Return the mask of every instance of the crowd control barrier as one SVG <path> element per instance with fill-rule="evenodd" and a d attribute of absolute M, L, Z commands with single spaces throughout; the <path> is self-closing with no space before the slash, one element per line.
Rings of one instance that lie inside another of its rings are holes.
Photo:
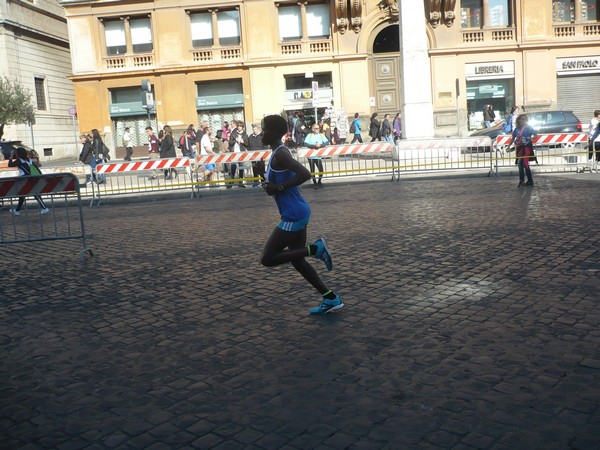
<path fill-rule="evenodd" d="M 157 191 L 158 190 L 165 191 L 183 189 L 188 189 L 192 188 L 191 168 L 193 161 L 186 157 L 146 160 L 98 164 L 95 169 L 93 175 L 96 182 L 88 183 L 88 190 L 91 189 L 92 195 L 90 206 L 95 202 L 99 206 L 102 197 L 115 195 Z"/>
<path fill-rule="evenodd" d="M 392 180 L 395 176 L 394 168 L 395 169 L 394 159 L 392 153 L 394 146 L 388 142 L 375 142 L 371 143 L 359 143 L 353 144 L 331 145 L 316 149 L 300 148 L 296 149 L 296 156 L 299 162 L 309 166 L 309 159 L 320 159 L 323 166 L 322 171 L 314 171 L 312 175 L 325 175 L 328 177 L 340 177 L 356 175 L 379 174 L 392 173 Z"/>
<path fill-rule="evenodd" d="M 542 134 L 535 136 L 532 140 L 536 157 L 538 164 L 548 167 L 569 167 L 578 169 L 582 166 L 586 166 L 588 159 L 588 148 L 587 150 L 588 137 L 586 133 L 558 133 L 554 134 Z M 511 140 L 511 135 L 499 135 L 494 142 L 496 157 L 496 171 L 501 167 L 514 165 L 516 155 L 513 149 L 509 149 L 508 145 Z"/>
<path fill-rule="evenodd" d="M 73 174 L 65 173 L 30 176 L 24 176 L 0 178 L 0 201 L 2 205 L 2 210 L 0 216 L 0 243 L 12 243 L 72 239 L 82 239 L 83 249 L 80 254 L 81 260 L 87 255 L 92 256 L 92 252 L 88 247 L 81 202 L 81 198 L 78 178 Z M 34 196 L 40 196 L 50 211 L 43 214 Z M 25 202 L 18 213 L 9 210 L 16 208 L 20 197 L 26 197 Z"/>

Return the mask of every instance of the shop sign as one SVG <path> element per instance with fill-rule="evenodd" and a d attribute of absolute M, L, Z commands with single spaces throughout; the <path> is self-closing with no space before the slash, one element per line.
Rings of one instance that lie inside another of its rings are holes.
<path fill-rule="evenodd" d="M 465 76 L 467 80 L 480 79 L 491 79 L 510 78 L 514 78 L 515 71 L 514 66 L 514 61 L 506 61 L 502 62 L 471 63 L 465 64 Z"/>
<path fill-rule="evenodd" d="M 313 85 L 311 89 L 285 90 L 285 100 L 292 101 L 309 101 L 312 99 L 330 99 L 332 96 L 332 88 L 324 88 Z M 314 89 L 316 86 L 317 90 Z"/>
<path fill-rule="evenodd" d="M 243 94 L 227 94 L 225 95 L 218 95 L 210 96 L 196 97 L 196 106 L 197 110 L 217 109 L 230 108 L 236 108 L 243 107 Z"/>
<path fill-rule="evenodd" d="M 110 116 L 112 117 L 133 116 L 144 115 L 147 113 L 146 109 L 142 106 L 142 102 L 126 102 L 124 103 L 110 104 Z"/>
<path fill-rule="evenodd" d="M 600 73 L 600 56 L 591 56 L 587 57 L 567 58 L 556 58 L 556 70 L 558 74 L 596 73 Z"/>

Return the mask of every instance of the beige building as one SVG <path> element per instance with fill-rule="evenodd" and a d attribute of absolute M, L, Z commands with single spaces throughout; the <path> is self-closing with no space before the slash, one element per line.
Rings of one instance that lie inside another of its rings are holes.
<path fill-rule="evenodd" d="M 30 90 L 35 110 L 35 125 L 9 125 L 5 127 L 3 139 L 10 140 L 20 140 L 29 145 L 34 145 L 44 160 L 72 155 L 78 152 L 77 128 L 74 118 L 69 112 L 75 114 L 75 100 L 73 83 L 67 78 L 72 74 L 67 25 L 63 9 L 57 0 L 0 0 L 0 76 L 7 76 Z"/>
<path fill-rule="evenodd" d="M 574 108 L 584 122 L 600 99 L 597 47 L 600 35 L 596 0 L 483 0 L 403 2 L 369 0 L 315 1 L 260 0 L 200 2 L 181 0 L 130 1 L 96 1 L 62 0 L 69 26 L 74 83 L 81 131 L 99 128 L 114 146 L 122 146 L 121 136 L 126 125 L 131 128 L 136 146 L 147 142 L 143 130 L 149 121 L 156 128 L 168 123 L 177 131 L 206 118 L 215 129 L 226 120 L 241 119 L 248 124 L 259 122 L 265 114 L 303 110 L 309 121 L 331 104 L 362 116 L 365 131 L 372 112 L 396 114 L 404 109 L 403 91 L 420 90 L 431 92 L 433 116 L 421 119 L 433 122 L 436 136 L 465 135 L 480 125 L 482 104 L 492 104 L 500 117 L 514 104 L 530 109 Z M 400 33 L 398 20 L 416 10 L 423 22 L 417 28 L 428 41 L 430 65 L 414 64 L 411 58 L 411 37 Z M 141 81 L 150 81 L 154 106 L 149 112 L 143 107 Z M 416 86 L 403 86 L 401 76 L 418 70 Z"/>

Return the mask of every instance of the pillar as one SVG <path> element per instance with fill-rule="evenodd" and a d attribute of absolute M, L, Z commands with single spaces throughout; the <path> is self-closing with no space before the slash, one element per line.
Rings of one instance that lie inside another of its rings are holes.
<path fill-rule="evenodd" d="M 400 86 L 402 102 L 402 124 L 403 136 L 408 139 L 433 138 L 434 132 L 431 75 L 431 70 L 427 42 L 424 2 L 420 1 L 414 1 L 398 0 L 399 13 L 400 53 Z"/>

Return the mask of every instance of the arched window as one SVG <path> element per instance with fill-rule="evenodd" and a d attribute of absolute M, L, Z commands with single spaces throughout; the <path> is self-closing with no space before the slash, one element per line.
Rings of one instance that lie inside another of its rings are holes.
<path fill-rule="evenodd" d="M 400 49 L 399 38 L 399 25 L 390 25 L 378 33 L 374 41 L 373 46 L 373 53 L 399 53 Z"/>

